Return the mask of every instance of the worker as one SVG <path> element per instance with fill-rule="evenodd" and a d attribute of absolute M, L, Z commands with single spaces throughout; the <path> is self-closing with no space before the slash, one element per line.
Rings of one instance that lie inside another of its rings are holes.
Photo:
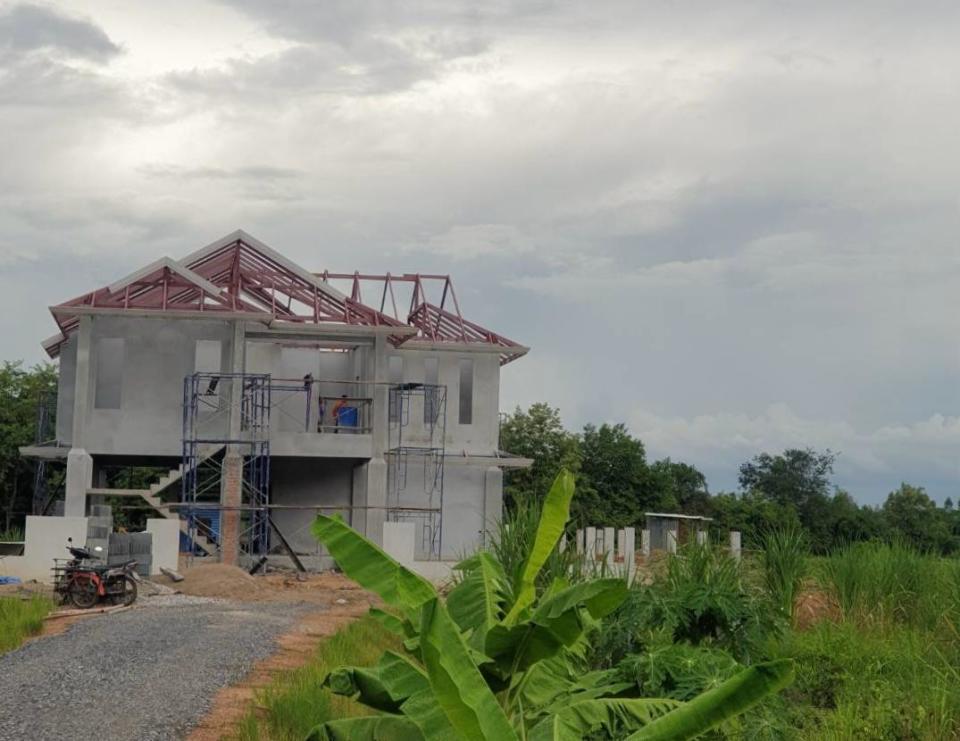
<path fill-rule="evenodd" d="M 347 397 L 345 393 L 333 404 L 332 412 L 335 428 L 336 426 L 335 433 L 339 432 L 341 410 L 343 410 L 347 405 Z"/>

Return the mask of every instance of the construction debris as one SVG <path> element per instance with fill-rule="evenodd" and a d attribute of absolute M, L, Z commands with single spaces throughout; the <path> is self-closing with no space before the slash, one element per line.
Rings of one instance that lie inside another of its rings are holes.
<path fill-rule="evenodd" d="M 177 572 L 172 570 L 165 567 L 161 567 L 160 572 L 174 582 L 180 582 L 184 580 L 184 576 Z"/>

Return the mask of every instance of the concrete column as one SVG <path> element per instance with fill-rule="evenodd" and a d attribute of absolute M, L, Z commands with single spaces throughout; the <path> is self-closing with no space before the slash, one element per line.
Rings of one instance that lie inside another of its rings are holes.
<path fill-rule="evenodd" d="M 503 471 L 498 467 L 489 467 L 485 469 L 484 480 L 483 513 L 482 511 L 483 520 L 481 524 L 480 542 L 485 544 L 487 540 L 486 533 L 494 531 L 502 516 L 503 500 Z"/>
<path fill-rule="evenodd" d="M 636 568 L 635 541 L 635 528 L 630 527 L 623 530 L 624 537 L 620 547 L 624 563 L 626 576 L 631 582 L 635 574 Z"/>
<path fill-rule="evenodd" d="M 741 535 L 740 531 L 730 531 L 729 536 L 731 554 L 735 559 L 739 560 L 741 556 Z"/>
<path fill-rule="evenodd" d="M 602 554 L 608 564 L 612 565 L 615 556 L 614 543 L 614 528 L 610 527 L 605 527 L 603 530 L 603 549 Z"/>
<path fill-rule="evenodd" d="M 651 552 L 651 532 L 648 528 L 641 531 L 641 552 L 644 557 L 649 557 Z"/>
<path fill-rule="evenodd" d="M 386 336 L 378 335 L 375 339 L 374 346 L 372 350 L 372 378 L 374 382 L 372 396 L 373 400 L 372 417 L 372 450 L 374 459 L 382 458 L 388 446 L 389 403 L 388 374 L 388 368 L 386 351 L 387 347 Z"/>
<path fill-rule="evenodd" d="M 678 548 L 678 534 L 677 530 L 672 530 L 668 529 L 666 532 L 666 549 L 668 553 L 675 554 Z"/>
<path fill-rule="evenodd" d="M 229 423 L 229 438 L 237 439 L 241 436 L 242 422 L 242 406 L 243 384 L 242 378 L 234 378 L 231 387 Z M 230 353 L 230 364 L 229 373 L 244 373 L 244 355 L 245 331 L 243 321 L 233 321 L 233 334 Z"/>
<path fill-rule="evenodd" d="M 65 494 L 64 515 L 68 517 L 86 517 L 86 492 L 92 486 L 93 466 L 93 459 L 84 449 L 75 447 L 70 450 L 67 457 L 67 465 L 65 487 Z"/>
<path fill-rule="evenodd" d="M 696 541 L 698 545 L 707 545 L 708 541 L 708 534 L 706 530 L 701 530 L 696 532 Z"/>
<path fill-rule="evenodd" d="M 383 531 L 383 524 L 386 520 L 387 470 L 387 462 L 382 458 L 373 458 L 364 465 L 366 472 L 366 523 L 365 536 L 379 545 L 382 541 Z"/>
<path fill-rule="evenodd" d="M 352 484 L 351 501 L 350 524 L 359 533 L 363 534 L 367 533 L 366 489 L 368 472 L 365 464 L 354 466 L 352 473 Z"/>
<path fill-rule="evenodd" d="M 91 351 L 92 317 L 81 316 L 76 334 L 77 349 L 75 368 L 73 411 L 71 439 L 71 449 L 68 454 L 65 488 L 64 515 L 70 517 L 84 517 L 86 513 L 86 495 L 93 482 L 93 460 L 84 448 L 84 435 L 87 417 L 91 409 L 91 377 L 90 373 Z"/>
<path fill-rule="evenodd" d="M 229 451 L 224 457 L 221 477 L 220 558 L 222 563 L 235 565 L 239 564 L 240 549 L 239 544 L 242 512 L 239 508 L 242 504 L 243 468 L 243 456 Z"/>
<path fill-rule="evenodd" d="M 576 539 L 576 553 L 582 557 L 585 552 L 585 532 L 582 528 L 577 530 L 575 535 Z"/>

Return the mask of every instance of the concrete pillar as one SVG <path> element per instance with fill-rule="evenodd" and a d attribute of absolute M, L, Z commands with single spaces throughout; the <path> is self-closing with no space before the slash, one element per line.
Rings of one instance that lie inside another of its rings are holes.
<path fill-rule="evenodd" d="M 740 531 L 730 531 L 729 535 L 730 549 L 731 555 L 737 560 L 739 560 L 741 556 L 741 535 Z"/>
<path fill-rule="evenodd" d="M 624 568 L 624 572 L 628 579 L 632 581 L 636 570 L 635 539 L 635 528 L 630 527 L 623 530 L 624 537 L 620 548 L 623 556 Z"/>
<path fill-rule="evenodd" d="M 221 477 L 220 549 L 220 559 L 222 563 L 238 565 L 240 556 L 240 537 L 242 513 L 240 509 L 242 502 L 243 472 L 243 457 L 237 453 L 229 452 L 224 456 Z"/>
<path fill-rule="evenodd" d="M 371 540 L 379 545 L 382 541 L 383 531 L 383 524 L 386 520 L 387 470 L 387 462 L 382 458 L 373 458 L 364 465 L 366 472 L 366 529 L 364 534 Z"/>
<path fill-rule="evenodd" d="M 651 533 L 649 529 L 643 529 L 641 532 L 641 552 L 644 557 L 649 557 L 651 552 Z"/>
<path fill-rule="evenodd" d="M 675 554 L 678 548 L 678 534 L 677 530 L 669 529 L 666 532 L 666 549 L 668 553 Z"/>
<path fill-rule="evenodd" d="M 585 549 L 585 532 L 583 528 L 577 529 L 575 534 L 576 540 L 576 553 L 581 556 L 583 556 Z"/>
<path fill-rule="evenodd" d="M 372 431 L 372 450 L 374 459 L 382 458 L 388 446 L 389 403 L 388 374 L 387 354 L 386 353 L 387 345 L 386 336 L 378 335 L 375 339 L 372 356 L 372 380 L 375 382 L 373 386 Z"/>
<path fill-rule="evenodd" d="M 700 530 L 696 532 L 696 541 L 698 545 L 707 545 L 708 541 L 708 534 L 706 530 Z"/>
<path fill-rule="evenodd" d="M 368 474 L 366 464 L 354 466 L 352 474 L 352 481 L 350 525 L 361 534 L 365 534 L 367 530 L 367 513 L 365 508 L 367 500 L 366 492 L 367 478 Z"/>
<path fill-rule="evenodd" d="M 71 517 L 84 517 L 86 513 L 86 490 L 92 486 L 93 476 L 93 461 L 84 448 L 84 434 L 87 416 L 91 408 L 91 377 L 90 373 L 91 351 L 92 316 L 81 316 L 76 334 L 77 349 L 75 365 L 74 394 L 71 439 L 71 449 L 68 454 L 65 488 L 64 515 Z"/>
<path fill-rule="evenodd" d="M 610 527 L 605 527 L 603 530 L 603 539 L 602 554 L 608 564 L 613 564 L 615 554 L 614 545 L 614 528 Z"/>
<path fill-rule="evenodd" d="M 588 561 L 594 561 L 597 553 L 597 546 L 596 527 L 587 527 L 585 530 L 585 551 Z"/>
<path fill-rule="evenodd" d="M 484 478 L 483 512 L 483 521 L 481 525 L 480 542 L 486 545 L 487 539 L 487 533 L 495 530 L 501 518 L 503 506 L 503 471 L 498 467 L 493 466 L 485 469 Z"/>
<path fill-rule="evenodd" d="M 65 487 L 65 494 L 64 515 L 68 517 L 86 517 L 86 492 L 92 486 L 93 468 L 93 459 L 84 449 L 75 447 L 70 450 L 67 457 L 67 465 Z"/>

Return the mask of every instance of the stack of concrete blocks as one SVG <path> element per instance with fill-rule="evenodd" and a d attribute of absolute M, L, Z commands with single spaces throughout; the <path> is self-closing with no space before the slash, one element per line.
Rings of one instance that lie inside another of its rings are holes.
<path fill-rule="evenodd" d="M 111 533 L 110 538 L 108 564 L 112 566 L 119 566 L 130 560 L 137 561 L 136 569 L 137 573 L 143 576 L 150 576 L 152 568 L 152 532 L 138 532 L 136 533 Z"/>
<path fill-rule="evenodd" d="M 112 508 L 108 505 L 91 505 L 89 515 L 87 519 L 87 532 L 86 547 L 93 553 L 94 557 L 100 560 L 107 560 L 110 543 L 110 537 L 113 529 Z M 102 550 L 96 551 L 97 546 Z"/>

